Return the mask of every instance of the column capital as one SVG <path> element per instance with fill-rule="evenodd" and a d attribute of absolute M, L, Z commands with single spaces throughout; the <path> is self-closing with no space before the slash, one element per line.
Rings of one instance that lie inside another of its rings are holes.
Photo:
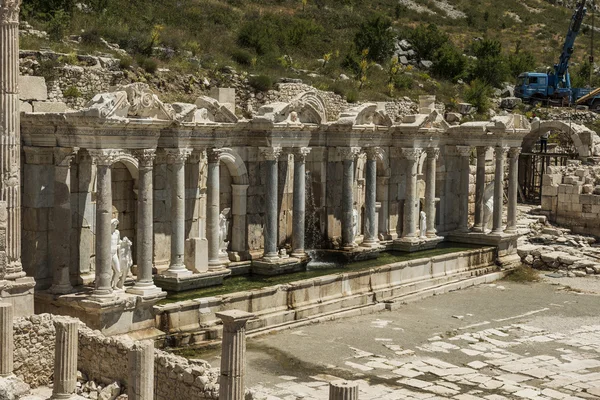
<path fill-rule="evenodd" d="M 471 146 L 461 145 L 460 145 L 455 146 L 455 147 L 457 154 L 461 157 L 469 157 L 471 154 Z"/>
<path fill-rule="evenodd" d="M 210 163 L 218 163 L 220 162 L 220 158 L 224 152 L 223 149 L 217 148 L 211 148 L 213 149 L 208 149 L 206 150 L 207 162 Z"/>
<path fill-rule="evenodd" d="M 260 147 L 259 149 L 261 154 L 264 158 L 265 160 L 272 161 L 276 161 L 282 153 L 282 147 L 278 146 L 274 146 L 276 147 Z"/>
<path fill-rule="evenodd" d="M 231 326 L 231 325 L 236 326 L 243 327 L 247 321 L 255 317 L 254 314 L 238 310 L 233 309 L 228 311 L 218 312 L 214 315 L 222 320 L 224 325 Z"/>
<path fill-rule="evenodd" d="M 478 146 L 476 147 L 477 157 L 485 157 L 487 153 L 491 146 Z"/>
<path fill-rule="evenodd" d="M 511 147 L 508 152 L 509 156 L 511 159 L 518 158 L 521 153 L 521 148 L 519 147 Z"/>
<path fill-rule="evenodd" d="M 152 167 L 155 159 L 156 157 L 156 149 L 144 149 L 140 150 L 134 150 L 133 155 L 139 162 L 140 167 Z"/>
<path fill-rule="evenodd" d="M 46 164 L 50 165 L 53 164 L 54 154 L 53 156 L 54 149 L 51 147 L 39 147 L 23 146 L 23 150 L 25 154 L 25 159 L 27 164 L 35 164 L 39 165 Z"/>
<path fill-rule="evenodd" d="M 427 154 L 428 158 L 438 159 L 440 154 L 440 150 L 439 148 L 429 147 L 425 149 L 425 150 Z"/>
<path fill-rule="evenodd" d="M 368 160 L 376 160 L 379 156 L 381 153 L 381 148 L 379 147 L 368 147 L 364 149 Z"/>
<path fill-rule="evenodd" d="M 294 156 L 294 160 L 297 161 L 305 161 L 306 157 L 309 155 L 312 150 L 312 148 L 308 147 L 302 147 L 298 148 L 294 148 L 290 151 Z"/>
<path fill-rule="evenodd" d="M 111 149 L 87 149 L 88 152 L 97 165 L 109 166 L 115 163 L 123 153 L 123 150 Z"/>
<path fill-rule="evenodd" d="M 345 160 L 354 160 L 359 154 L 362 148 L 358 147 L 338 147 L 338 153 L 344 161 Z"/>
<path fill-rule="evenodd" d="M 70 148 L 56 147 L 53 152 L 54 158 L 54 164 L 57 166 L 69 167 L 71 163 L 77 154 L 80 148 Z"/>
<path fill-rule="evenodd" d="M 499 146 L 495 146 L 494 151 L 495 157 L 498 158 L 502 158 L 504 159 L 509 149 L 510 148 L 506 147 L 498 145 Z"/>
<path fill-rule="evenodd" d="M 423 149 L 419 148 L 402 148 L 402 156 L 406 159 L 410 161 L 417 161 L 423 153 Z"/>
<path fill-rule="evenodd" d="M 192 149 L 188 148 L 166 148 L 167 161 L 172 164 L 183 164 L 192 153 Z"/>
<path fill-rule="evenodd" d="M 19 14 L 20 10 L 21 0 L 0 0 L 0 25 L 11 24 L 19 24 Z"/>

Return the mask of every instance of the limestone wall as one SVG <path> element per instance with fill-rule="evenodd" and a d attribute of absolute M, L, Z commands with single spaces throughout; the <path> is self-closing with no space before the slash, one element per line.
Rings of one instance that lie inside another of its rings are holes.
<path fill-rule="evenodd" d="M 542 178 L 542 209 L 549 214 L 550 221 L 554 222 L 561 226 L 567 227 L 576 233 L 600 235 L 598 227 L 600 223 L 600 166 L 582 166 L 580 161 L 571 160 L 566 167 L 549 166 L 547 172 Z"/>
<path fill-rule="evenodd" d="M 41 314 L 14 320 L 14 331 L 15 355 L 14 360 L 15 374 L 33 387 L 51 383 L 53 373 L 55 341 L 55 329 L 53 323 L 54 316 L 50 314 Z M 175 398 L 218 399 L 218 371 L 203 361 L 193 361 L 156 349 L 155 354 L 155 400 L 170 400 Z M 128 379 L 128 350 L 133 344 L 133 340 L 121 338 L 107 337 L 97 331 L 93 331 L 81 323 L 79 333 L 78 370 L 82 371 L 89 379 L 97 382 L 108 383 L 116 381 L 126 387 Z"/>

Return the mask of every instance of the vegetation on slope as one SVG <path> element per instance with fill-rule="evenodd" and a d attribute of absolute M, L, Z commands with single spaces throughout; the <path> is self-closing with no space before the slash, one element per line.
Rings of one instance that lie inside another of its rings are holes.
<path fill-rule="evenodd" d="M 431 12 L 420 13 L 395 0 L 127 0 L 23 0 L 22 17 L 36 27 L 47 31 L 51 36 L 51 42 L 28 38 L 23 47 L 49 47 L 70 53 L 75 45 L 80 51 L 107 51 L 100 38 L 126 49 L 132 58 L 123 57 L 122 66 L 139 65 L 151 74 L 160 67 L 179 73 L 205 74 L 218 72 L 223 66 L 230 65 L 263 78 L 254 78 L 258 89 L 268 89 L 266 81 L 298 75 L 305 81 L 325 90 L 333 90 L 353 101 L 361 99 L 384 100 L 400 96 L 435 93 L 450 106 L 460 98 L 486 105 L 481 96 L 506 81 L 513 82 L 519 72 L 551 66 L 558 58 L 572 11 L 540 0 L 512 0 L 496 1 L 446 0 L 454 9 L 465 14 L 464 18 L 452 19 L 440 6 L 440 1 L 414 0 L 415 4 L 425 7 Z M 413 45 L 419 59 L 434 61 L 430 71 L 418 71 L 400 64 L 392 57 L 397 39 L 408 39 Z M 589 29 L 585 29 L 576 46 L 575 61 L 586 60 L 589 49 Z M 574 69 L 575 80 L 589 75 L 589 65 Z M 81 35 L 81 43 L 76 45 L 63 39 L 71 35 Z M 349 76 L 349 80 L 340 79 L 341 74 Z"/>

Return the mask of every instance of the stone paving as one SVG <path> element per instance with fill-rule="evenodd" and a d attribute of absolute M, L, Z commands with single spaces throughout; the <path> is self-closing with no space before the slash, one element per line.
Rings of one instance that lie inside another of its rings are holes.
<path fill-rule="evenodd" d="M 557 321 L 555 330 L 552 321 L 554 311 L 581 306 L 577 296 L 598 302 L 596 297 L 571 293 L 572 300 L 549 302 L 547 306 L 512 315 L 481 321 L 471 314 L 451 315 L 453 319 L 465 324 L 445 333 L 422 339 L 413 345 L 399 344 L 390 333 L 404 330 L 383 314 L 370 315 L 370 338 L 369 351 L 352 347 L 353 354 L 349 359 L 341 356 L 323 373 L 308 376 L 280 375 L 276 384 L 257 384 L 251 387 L 251 398 L 271 400 L 328 399 L 328 381 L 344 378 L 348 379 L 347 370 L 360 382 L 360 400 L 377 399 L 433 399 L 448 398 L 460 400 L 487 399 L 491 400 L 512 399 L 585 399 L 600 398 L 600 317 L 595 323 L 578 326 L 577 320 Z M 290 335 L 310 336 L 302 330 L 293 330 Z M 503 284 L 485 286 L 503 291 Z M 582 320 L 595 321 L 593 315 Z M 314 359 L 319 359 L 319 354 L 314 354 Z M 445 295 L 436 300 L 440 302 Z"/>

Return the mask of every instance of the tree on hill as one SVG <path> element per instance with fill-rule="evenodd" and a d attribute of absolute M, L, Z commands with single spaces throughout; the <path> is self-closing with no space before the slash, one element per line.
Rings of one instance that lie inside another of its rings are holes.
<path fill-rule="evenodd" d="M 354 42 L 357 52 L 362 54 L 363 50 L 368 50 L 368 59 L 375 62 L 382 63 L 386 62 L 394 51 L 394 45 L 395 35 L 391 28 L 391 23 L 388 19 L 377 16 L 361 24 L 358 31 L 355 35 Z"/>
<path fill-rule="evenodd" d="M 432 60 L 436 52 L 445 44 L 449 41 L 448 35 L 441 31 L 439 29 L 436 24 L 429 24 L 428 26 L 420 25 L 409 33 L 409 38 L 414 49 L 421 60 Z"/>

